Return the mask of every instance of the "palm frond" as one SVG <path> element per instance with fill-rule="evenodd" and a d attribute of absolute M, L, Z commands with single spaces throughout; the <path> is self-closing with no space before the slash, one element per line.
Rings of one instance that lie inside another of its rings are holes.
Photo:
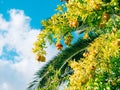
<path fill-rule="evenodd" d="M 73 60 L 73 59 L 77 60 L 81 58 L 82 56 L 83 58 L 83 54 L 89 44 L 90 43 L 94 40 L 92 39 L 81 39 L 81 37 L 78 41 L 69 47 L 65 49 L 60 52 L 53 58 L 41 69 L 37 72 L 36 72 L 34 80 L 29 84 L 28 90 L 31 90 L 31 88 L 33 88 L 32 90 L 34 89 L 37 88 L 37 90 L 40 88 L 44 88 L 43 87 L 45 88 L 46 83 L 48 82 L 49 78 L 54 77 L 52 76 L 56 75 L 56 71 L 59 71 L 58 78 L 59 78 L 59 82 L 58 85 L 60 85 L 64 80 L 65 82 L 65 77 L 66 77 L 74 72 L 73 71 L 69 66 L 68 63 L 69 60 Z"/>

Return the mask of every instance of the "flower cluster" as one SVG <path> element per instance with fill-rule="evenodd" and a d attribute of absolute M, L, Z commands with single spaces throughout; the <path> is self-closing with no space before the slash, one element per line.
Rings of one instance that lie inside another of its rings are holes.
<path fill-rule="evenodd" d="M 120 31 L 119 31 L 115 33 L 111 33 L 103 35 L 102 35 L 96 39 L 94 41 L 89 47 L 85 53 L 83 54 L 84 58 L 81 58 L 78 62 L 74 61 L 71 61 L 70 64 L 71 68 L 74 70 L 74 74 L 70 76 L 70 85 L 69 89 L 72 90 L 114 90 L 112 89 L 117 90 L 116 88 L 120 87 L 116 85 L 120 84 L 119 78 L 120 80 L 120 38 L 118 37 L 120 32 Z M 117 70 L 119 71 L 116 71 Z"/>
<path fill-rule="evenodd" d="M 46 45 L 46 41 L 50 41 L 48 42 L 53 43 L 56 45 L 57 49 L 61 50 L 64 46 L 64 44 L 69 45 L 70 45 L 73 36 L 71 33 L 79 28 L 81 28 L 80 30 L 84 28 L 85 30 L 85 34 L 88 34 L 90 31 L 95 32 L 99 34 L 108 32 L 109 30 L 110 32 L 113 25 L 114 27 L 115 23 L 120 22 L 119 18 L 118 21 L 114 22 L 115 18 L 120 16 L 117 14 L 120 13 L 119 6 L 119 0 L 67 0 L 67 3 L 61 5 L 58 5 L 57 9 L 57 13 L 52 16 L 48 19 L 41 22 L 42 23 L 43 29 L 40 33 L 37 38 L 37 40 L 34 44 L 33 52 L 38 56 L 45 57 L 46 51 L 45 52 Z M 37 61 L 46 61 L 40 59 Z M 86 25 L 87 27 L 84 26 Z M 87 36 L 89 35 L 84 35 Z"/>

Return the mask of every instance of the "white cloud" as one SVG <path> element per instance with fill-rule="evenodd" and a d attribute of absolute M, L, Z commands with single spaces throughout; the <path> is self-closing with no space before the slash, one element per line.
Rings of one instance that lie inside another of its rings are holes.
<path fill-rule="evenodd" d="M 10 87 L 6 82 L 1 85 L 2 88 L 0 89 L 5 90 L 9 90 Z"/>
<path fill-rule="evenodd" d="M 8 22 L 5 22 L 7 21 L 3 19 L 3 15 L 0 15 L 0 23 L 1 27 L 0 25 L 0 30 L 6 30 L 8 27 Z"/>
<path fill-rule="evenodd" d="M 0 88 L 2 88 L 2 90 L 25 90 L 26 87 L 29 82 L 32 78 L 34 73 L 42 66 L 46 63 L 39 63 L 34 60 L 35 57 L 31 50 L 32 48 L 33 42 L 35 42 L 36 38 L 36 37 L 40 31 L 41 30 L 33 29 L 30 26 L 30 17 L 26 16 L 22 10 L 11 9 L 9 12 L 10 16 L 10 18 L 8 22 L 5 18 L 4 19 L 2 14 L 0 14 L 0 58 L 1 56 L 0 63 Z M 50 46 L 46 49 L 48 53 L 47 56 L 47 60 L 56 54 L 57 50 L 52 46 Z M 7 60 L 9 59 L 7 55 L 8 54 L 10 54 L 12 58 L 13 56 L 13 60 Z M 17 55 L 9 53 L 7 53 L 12 51 L 14 51 Z M 7 47 L 6 49 L 6 53 L 4 50 L 5 47 Z M 6 54 L 6 56 L 3 55 Z"/>

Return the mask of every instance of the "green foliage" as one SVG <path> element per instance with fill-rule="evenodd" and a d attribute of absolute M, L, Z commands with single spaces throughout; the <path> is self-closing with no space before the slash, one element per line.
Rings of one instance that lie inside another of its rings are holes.
<path fill-rule="evenodd" d="M 110 3 L 112 1 L 110 0 L 101 0 L 106 3 Z"/>
<path fill-rule="evenodd" d="M 85 40 L 81 38 L 75 43 L 69 47 L 64 50 L 63 50 L 60 52 L 52 59 L 41 69 L 35 74 L 36 77 L 34 79 L 30 84 L 28 88 L 28 89 L 35 88 L 33 89 L 37 88 L 35 89 L 45 90 L 43 89 L 48 90 L 46 89 L 51 90 L 54 88 L 58 88 L 60 84 L 66 81 L 67 79 L 68 81 L 69 75 L 73 73 L 72 69 L 70 68 L 68 64 L 69 60 L 73 59 L 74 60 L 76 59 L 77 61 L 80 57 L 84 57 L 82 56 L 83 52 L 87 49 L 86 48 L 89 44 L 89 43 L 93 42 L 91 41 L 95 39 L 93 38 L 97 38 L 95 37 L 92 38 L 94 39 L 87 39 Z M 54 82 L 54 80 L 50 86 L 50 84 L 54 77 L 55 78 L 58 80 Z M 52 85 L 55 84 L 57 85 Z M 52 89 L 47 89 L 50 88 Z"/>
<path fill-rule="evenodd" d="M 117 36 L 120 31 L 119 31 L 114 34 L 115 33 L 107 33 L 104 35 L 99 36 L 98 38 L 94 40 L 94 41 L 89 47 L 87 50 L 87 56 L 84 56 L 86 57 L 80 59 L 78 62 L 72 61 L 70 62 L 70 66 L 73 68 L 74 72 L 74 74 L 70 76 L 70 87 L 67 87 L 71 90 L 87 90 L 85 89 L 92 90 L 96 89 L 99 90 L 118 90 L 120 82 L 119 83 L 120 75 L 120 38 Z"/>
<path fill-rule="evenodd" d="M 57 44 L 55 48 L 62 49 L 63 45 L 59 42 L 63 41 L 66 45 L 70 44 L 73 37 L 71 33 L 74 32 L 82 32 L 84 33 L 84 37 L 79 41 L 77 41 L 74 45 L 70 46 L 64 50 L 63 50 L 49 62 L 40 70 L 36 73 L 36 77 L 30 85 L 29 88 L 31 88 L 39 90 L 57 90 L 59 86 L 62 83 L 66 81 L 68 82 L 68 90 L 119 90 L 120 86 L 119 87 L 120 81 L 120 47 L 120 1 L 118 0 L 67 0 L 67 3 L 66 3 L 62 5 L 61 6 L 59 4 L 56 10 L 59 11 L 48 19 L 49 20 L 44 20 L 41 22 L 44 28 L 40 33 L 37 38 L 37 40 L 34 45 L 33 51 L 36 55 L 38 54 L 42 56 L 45 56 L 46 52 L 45 50 L 46 46 L 46 40 L 48 40 L 52 45 L 52 43 Z M 66 42 L 67 39 L 67 44 Z M 41 61 L 43 60 L 38 60 Z"/>
<path fill-rule="evenodd" d="M 99 33 L 97 34 L 105 33 L 111 30 L 116 23 L 117 22 L 116 17 L 119 17 L 120 10 L 119 9 L 119 0 L 110 0 L 112 1 L 107 0 L 101 1 L 102 0 L 97 0 L 93 1 L 89 0 L 69 0 L 69 3 L 61 5 L 62 6 L 58 5 L 57 9 L 56 9 L 58 12 L 52 16 L 51 17 L 50 19 L 46 20 L 44 20 L 41 22 L 44 28 L 38 36 L 38 40 L 36 41 L 34 45 L 33 52 L 36 54 L 40 54 L 44 56 L 46 53 L 44 49 L 45 47 L 46 49 L 46 40 L 47 40 L 51 43 L 55 43 L 60 42 L 67 37 L 69 36 L 67 35 L 73 35 L 70 33 L 76 30 L 84 25 L 88 25 L 86 29 L 85 28 L 85 33 L 89 33 L 87 32 L 92 31 Z M 110 2 L 108 3 L 103 3 L 105 2 Z M 106 15 L 108 16 L 105 16 Z"/>

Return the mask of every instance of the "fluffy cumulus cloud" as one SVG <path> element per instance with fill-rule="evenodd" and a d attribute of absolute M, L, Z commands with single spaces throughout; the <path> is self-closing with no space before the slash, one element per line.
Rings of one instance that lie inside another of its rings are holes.
<path fill-rule="evenodd" d="M 4 15 L 0 14 L 0 89 L 3 90 L 25 90 L 28 84 L 32 78 L 34 74 L 39 68 L 45 64 L 46 63 L 39 63 L 34 60 L 35 57 L 31 50 L 33 46 L 33 42 L 35 42 L 36 38 L 36 37 L 40 31 L 41 30 L 31 28 L 30 25 L 30 21 L 31 21 L 30 17 L 26 16 L 22 10 L 11 9 L 10 11 L 9 9 L 9 20 L 7 20 L 2 16 Z M 47 51 L 47 59 L 49 59 L 56 54 L 57 50 L 52 46 L 50 46 L 46 49 Z"/>

